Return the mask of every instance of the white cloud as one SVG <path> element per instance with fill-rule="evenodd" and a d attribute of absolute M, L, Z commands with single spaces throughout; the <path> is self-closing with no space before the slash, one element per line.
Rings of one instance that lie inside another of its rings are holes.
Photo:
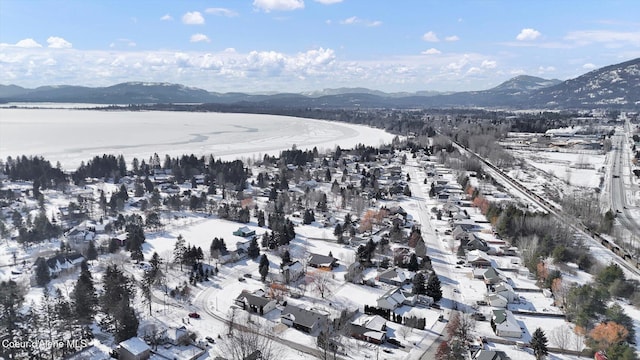
<path fill-rule="evenodd" d="M 191 35 L 190 40 L 190 42 L 194 43 L 195 42 L 210 42 L 210 39 L 206 35 L 199 33 Z"/>
<path fill-rule="evenodd" d="M 422 52 L 421 53 L 421 54 L 426 55 L 435 55 L 442 54 L 440 53 L 442 52 L 435 48 L 431 48 Z"/>
<path fill-rule="evenodd" d="M 450 36 L 445 37 L 445 41 L 452 42 L 458 41 L 461 39 L 458 36 L 454 35 Z"/>
<path fill-rule="evenodd" d="M 204 11 L 209 14 L 221 16 L 232 17 L 238 16 L 238 13 L 232 10 L 225 8 L 208 8 Z"/>
<path fill-rule="evenodd" d="M 43 46 L 41 45 L 31 38 L 27 38 L 19 41 L 15 44 L 16 47 L 25 48 L 39 48 Z"/>
<path fill-rule="evenodd" d="M 469 56 L 465 54 L 462 58 L 460 58 L 456 61 L 452 62 L 445 66 L 445 70 L 448 70 L 456 73 L 461 71 L 469 62 Z"/>
<path fill-rule="evenodd" d="M 595 64 L 591 63 L 585 63 L 582 67 L 583 69 L 590 70 L 596 69 L 598 67 Z"/>
<path fill-rule="evenodd" d="M 304 8 L 304 0 L 254 0 L 253 5 L 256 9 L 261 10 L 265 12 L 276 11 L 290 11 Z"/>
<path fill-rule="evenodd" d="M 567 34 L 563 39 L 574 42 L 580 45 L 587 45 L 592 43 L 627 44 L 640 45 L 640 31 L 636 32 L 621 32 L 606 30 L 585 30 L 581 31 L 574 31 Z"/>
<path fill-rule="evenodd" d="M 66 48 L 71 48 L 72 44 L 64 39 L 60 37 L 59 37 L 52 36 L 47 39 L 48 47 L 51 48 L 59 48 L 57 49 Z"/>
<path fill-rule="evenodd" d="M 557 71 L 556 70 L 556 68 L 552 66 L 546 66 L 548 67 L 540 66 L 538 69 L 538 73 L 541 74 L 543 74 L 553 72 Z"/>
<path fill-rule="evenodd" d="M 468 75 L 474 75 L 479 74 L 484 72 L 484 70 L 480 68 L 476 67 L 472 67 L 465 73 Z"/>
<path fill-rule="evenodd" d="M 340 21 L 341 24 L 346 25 L 350 25 L 361 24 L 368 27 L 376 27 L 382 25 L 382 21 L 372 21 L 359 18 L 357 16 L 353 16 L 346 19 Z"/>
<path fill-rule="evenodd" d="M 200 25 L 205 23 L 205 20 L 201 13 L 197 11 L 193 11 L 195 12 L 188 12 L 184 14 L 182 18 L 182 22 L 185 24 L 192 25 Z"/>
<path fill-rule="evenodd" d="M 314 1 L 322 4 L 329 5 L 339 3 L 343 1 L 344 0 L 314 0 Z"/>
<path fill-rule="evenodd" d="M 521 30 L 521 31 L 516 37 L 517 40 L 522 41 L 529 41 L 537 39 L 541 34 L 540 32 L 534 29 L 530 28 L 525 28 Z"/>
<path fill-rule="evenodd" d="M 173 21 L 173 17 L 171 15 L 167 14 L 166 14 L 160 18 L 160 20 L 165 21 Z"/>
<path fill-rule="evenodd" d="M 436 34 L 432 31 L 430 31 L 426 33 L 422 37 L 424 41 L 431 42 L 438 42 L 440 41 Z"/>
<path fill-rule="evenodd" d="M 492 69 L 496 68 L 497 64 L 497 62 L 492 60 L 483 60 L 481 64 L 481 68 L 488 69 Z"/>

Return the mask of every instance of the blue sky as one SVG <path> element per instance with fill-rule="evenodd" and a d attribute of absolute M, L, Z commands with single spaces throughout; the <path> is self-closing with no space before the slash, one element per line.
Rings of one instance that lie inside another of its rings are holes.
<path fill-rule="evenodd" d="M 520 74 L 565 80 L 578 76 L 596 68 L 640 57 L 640 1 L 570 1 L 535 1 L 325 0 L 85 1 L 28 1 L 0 0 L 0 83 L 32 87 L 54 84 L 104 86 L 126 81 L 171 82 L 222 92 L 300 92 L 342 87 L 365 87 L 389 92 L 426 90 L 457 91 L 487 89 Z"/>

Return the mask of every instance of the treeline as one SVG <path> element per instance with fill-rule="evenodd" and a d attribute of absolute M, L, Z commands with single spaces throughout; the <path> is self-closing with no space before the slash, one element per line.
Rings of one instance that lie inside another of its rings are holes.
<path fill-rule="evenodd" d="M 59 165 L 52 167 L 50 162 L 39 156 L 28 157 L 23 155 L 14 159 L 9 156 L 6 161 L 4 168 L 4 173 L 8 176 L 11 181 L 33 181 L 37 188 L 47 189 L 54 188 L 59 188 L 69 182 L 64 172 L 60 169 Z"/>

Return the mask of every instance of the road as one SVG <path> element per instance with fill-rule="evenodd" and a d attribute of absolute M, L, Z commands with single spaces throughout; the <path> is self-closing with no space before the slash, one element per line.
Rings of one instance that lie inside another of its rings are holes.
<path fill-rule="evenodd" d="M 455 142 L 452 142 L 460 151 L 478 159 L 483 163 L 483 168 L 493 179 L 506 187 L 512 195 L 527 199 L 532 203 L 559 219 L 563 223 L 570 227 L 586 241 L 591 248 L 606 253 L 611 262 L 615 263 L 625 270 L 625 275 L 640 281 L 640 269 L 636 268 L 619 256 L 608 249 L 604 246 L 590 234 L 586 230 L 584 226 L 574 218 L 569 216 L 556 207 L 552 205 L 546 200 L 535 194 L 485 159 Z"/>
<path fill-rule="evenodd" d="M 630 177 L 634 176 L 630 171 L 629 156 L 627 143 L 628 139 L 627 135 L 630 131 L 630 126 L 626 118 L 623 131 L 617 131 L 612 137 L 612 162 L 613 160 L 610 182 L 611 209 L 616 213 L 618 220 L 622 226 L 628 230 L 631 234 L 635 234 L 635 241 L 629 245 L 635 248 L 640 248 L 637 237 L 640 232 L 640 225 L 637 220 L 633 215 L 632 211 L 637 208 L 637 202 L 627 203 L 627 196 L 630 192 L 632 194 L 636 191 Z M 630 184 L 630 189 L 625 183 Z"/>
<path fill-rule="evenodd" d="M 427 186 L 423 184 L 425 177 L 425 173 L 417 163 L 413 159 L 409 159 L 408 164 L 406 168 L 411 180 L 409 184 L 412 196 L 417 201 L 422 234 L 428 248 L 427 252 L 430 257 L 439 261 L 432 261 L 434 269 L 441 279 L 442 284 L 443 296 L 441 303 L 444 309 L 448 307 L 452 310 L 443 310 L 447 321 L 455 304 L 462 303 L 458 293 L 452 290 L 457 287 L 456 275 L 452 273 L 452 266 L 450 256 L 451 252 L 440 239 L 439 234 L 435 231 L 431 222 L 431 214 L 426 203 L 428 196 L 428 192 L 423 188 Z M 447 322 L 436 322 L 428 331 L 428 335 L 422 340 L 420 345 L 426 345 L 427 348 L 420 358 L 420 360 L 429 360 L 434 359 L 439 345 L 444 341 L 444 333 Z M 442 279 L 447 279 L 447 281 L 442 281 Z"/>

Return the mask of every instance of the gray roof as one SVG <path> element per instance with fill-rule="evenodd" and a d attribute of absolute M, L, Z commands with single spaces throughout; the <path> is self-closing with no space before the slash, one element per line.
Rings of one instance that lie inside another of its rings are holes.
<path fill-rule="evenodd" d="M 488 350 L 481 350 L 477 352 L 474 358 L 476 360 L 507 360 L 511 359 L 506 355 L 506 353 L 502 351 Z"/>
<path fill-rule="evenodd" d="M 328 321 L 328 316 L 312 311 L 300 308 L 294 305 L 288 304 L 282 312 L 282 317 L 288 314 L 292 315 L 294 323 L 303 326 L 307 328 L 312 328 L 316 323 L 321 322 Z"/>

